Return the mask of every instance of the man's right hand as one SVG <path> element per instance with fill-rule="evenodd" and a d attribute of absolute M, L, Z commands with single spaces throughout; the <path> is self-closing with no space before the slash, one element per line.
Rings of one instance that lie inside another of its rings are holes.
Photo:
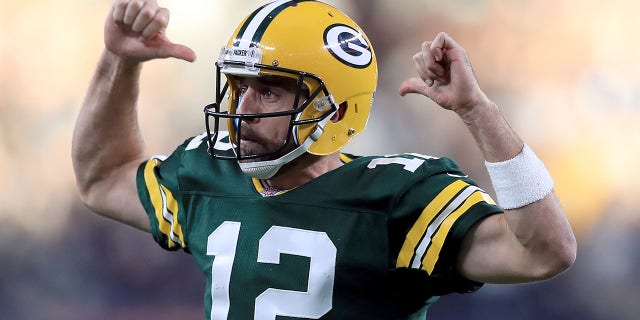
<path fill-rule="evenodd" d="M 167 37 L 165 32 L 169 21 L 169 9 L 159 7 L 155 0 L 117 0 L 106 20 L 104 37 L 106 48 L 120 58 L 134 62 L 141 62 L 158 58 L 175 58 L 193 62 L 196 58 L 195 51 L 183 45 L 172 43 Z"/>

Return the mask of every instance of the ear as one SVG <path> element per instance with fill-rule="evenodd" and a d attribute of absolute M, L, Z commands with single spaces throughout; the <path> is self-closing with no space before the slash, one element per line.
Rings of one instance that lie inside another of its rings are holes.
<path fill-rule="evenodd" d="M 346 101 L 340 104 L 338 109 L 331 119 L 332 122 L 338 122 L 343 119 L 344 116 L 346 112 L 347 107 L 347 103 Z"/>

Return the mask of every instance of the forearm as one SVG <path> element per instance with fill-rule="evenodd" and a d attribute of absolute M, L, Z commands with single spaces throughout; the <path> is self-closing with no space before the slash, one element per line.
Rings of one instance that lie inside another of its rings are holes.
<path fill-rule="evenodd" d="M 570 225 L 562 209 L 555 193 L 551 192 L 542 199 L 524 207 L 505 211 L 505 220 L 513 234 L 524 248 L 524 252 L 528 258 L 524 266 L 533 276 L 533 280 L 546 279 L 566 269 L 574 262 L 576 253 L 576 240 Z"/>
<path fill-rule="evenodd" d="M 498 162 L 510 159 L 520 153 L 524 145 L 522 141 L 512 129 L 495 103 L 486 98 L 480 104 L 467 111 L 460 111 L 459 116 L 464 122 L 477 143 L 486 161 L 491 162 Z"/>
<path fill-rule="evenodd" d="M 492 180 L 496 193 L 501 192 L 503 199 L 512 199 L 506 207 L 502 226 L 505 238 L 515 239 L 513 250 L 522 254 L 521 265 L 516 270 L 527 270 L 527 274 L 520 280 L 528 278 L 532 280 L 547 278 L 568 267 L 575 258 L 575 239 L 570 226 L 554 192 L 551 178 L 541 162 L 535 156 L 518 165 L 515 176 L 502 176 L 500 188 L 496 186 L 496 176 L 492 175 Z M 487 100 L 486 105 L 482 105 L 461 116 L 475 139 L 487 162 L 500 162 L 514 158 L 523 152 L 524 143 L 511 128 L 495 104 Z M 504 205 L 506 201 L 502 201 L 498 195 L 499 204 Z M 503 194 L 508 190 L 506 198 Z M 521 199 L 531 199 L 526 202 Z M 516 202 L 521 205 L 512 205 Z"/>
<path fill-rule="evenodd" d="M 134 161 L 140 161 L 144 156 L 144 144 L 137 120 L 136 106 L 139 89 L 139 75 L 142 66 L 138 63 L 127 63 L 110 52 L 105 50 L 99 62 L 93 79 L 84 101 L 74 129 L 72 148 L 72 158 L 78 186 L 82 195 L 87 194 L 92 186 L 123 166 Z"/>
<path fill-rule="evenodd" d="M 495 103 L 488 99 L 479 86 L 466 51 L 455 40 L 442 31 L 433 40 L 422 43 L 421 50 L 412 57 L 420 78 L 410 78 L 402 83 L 399 90 L 400 94 L 415 93 L 425 95 L 445 109 L 454 111 L 464 122 L 477 143 L 486 161 L 497 165 L 489 167 L 499 204 L 505 200 L 505 213 L 490 216 L 478 222 L 465 237 L 458 259 L 458 270 L 469 279 L 484 282 L 516 282 L 538 280 L 557 274 L 572 264 L 575 257 L 575 239 L 564 214 L 553 192 L 553 184 L 546 170 L 537 157 L 528 152 L 522 154 L 524 143 L 511 128 Z"/>

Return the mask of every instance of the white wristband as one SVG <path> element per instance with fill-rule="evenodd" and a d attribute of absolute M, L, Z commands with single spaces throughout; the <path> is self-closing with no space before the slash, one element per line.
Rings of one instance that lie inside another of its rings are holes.
<path fill-rule="evenodd" d="M 550 174 L 542 162 L 529 147 L 525 144 L 523 150 L 518 155 L 511 159 L 496 163 L 484 162 L 496 193 L 498 204 L 504 209 L 514 209 L 522 207 L 542 199 L 552 191 L 553 187 L 553 181 Z"/>

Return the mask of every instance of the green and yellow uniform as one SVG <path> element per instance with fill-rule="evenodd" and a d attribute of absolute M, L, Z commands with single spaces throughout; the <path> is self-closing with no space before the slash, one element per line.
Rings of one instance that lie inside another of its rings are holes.
<path fill-rule="evenodd" d="M 450 159 L 411 154 L 359 157 L 342 154 L 344 165 L 292 190 L 265 197 L 264 183 L 241 173 L 236 161 L 214 160 L 208 155 L 206 137 L 202 135 L 188 140 L 165 159 L 154 157 L 140 166 L 137 179 L 140 198 L 149 216 L 153 237 L 164 248 L 170 250 L 184 249 L 192 255 L 208 279 L 205 297 L 206 319 L 424 319 L 428 307 L 438 296 L 453 292 L 473 292 L 482 284 L 465 279 L 456 272 L 455 260 L 465 234 L 478 221 L 502 210 Z"/>

